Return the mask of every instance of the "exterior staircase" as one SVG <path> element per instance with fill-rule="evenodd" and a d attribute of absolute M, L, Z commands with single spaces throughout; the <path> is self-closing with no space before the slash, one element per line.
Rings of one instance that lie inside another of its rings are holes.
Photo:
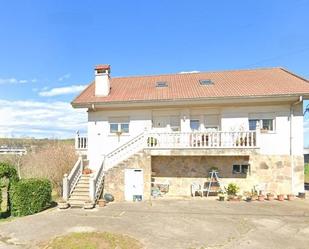
<path fill-rule="evenodd" d="M 68 204 L 69 203 L 71 207 L 83 207 L 85 202 L 90 201 L 89 194 L 89 183 L 90 175 L 88 175 L 82 174 L 75 186 L 68 200 Z"/>

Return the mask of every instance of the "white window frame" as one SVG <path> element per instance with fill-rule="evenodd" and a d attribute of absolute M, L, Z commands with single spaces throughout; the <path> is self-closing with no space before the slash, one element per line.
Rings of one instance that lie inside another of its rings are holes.
<path fill-rule="evenodd" d="M 129 134 L 130 132 L 130 123 L 128 122 L 110 122 L 109 125 L 109 133 L 111 134 L 115 134 L 119 132 L 119 133 L 124 134 Z M 122 125 L 124 124 L 128 125 L 128 130 L 127 132 L 123 132 L 121 129 L 121 125 Z M 111 129 L 111 125 L 117 125 L 118 127 L 117 131 L 116 132 L 112 132 Z"/>
<path fill-rule="evenodd" d="M 243 164 L 245 163 L 240 164 L 236 163 L 232 165 L 232 174 L 239 175 L 244 175 L 249 174 L 250 170 L 250 165 L 248 164 Z M 237 166 L 235 165 L 239 166 L 239 172 L 234 171 L 234 166 Z M 245 174 L 243 171 L 243 167 L 247 167 L 247 171 Z"/>

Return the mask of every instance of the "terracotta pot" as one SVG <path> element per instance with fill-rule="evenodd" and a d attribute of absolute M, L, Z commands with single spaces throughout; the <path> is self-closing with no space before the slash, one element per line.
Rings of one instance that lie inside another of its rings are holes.
<path fill-rule="evenodd" d="M 58 208 L 61 209 L 65 209 L 69 208 L 70 205 L 68 205 L 70 204 L 64 201 L 61 201 L 56 204 L 58 204 Z"/>
<path fill-rule="evenodd" d="M 257 195 L 253 195 L 251 198 L 253 202 L 254 201 L 258 200 L 258 196 Z"/>
<path fill-rule="evenodd" d="M 99 199 L 97 203 L 98 203 L 99 207 L 103 207 L 106 206 L 106 201 L 102 199 Z"/>
<path fill-rule="evenodd" d="M 93 171 L 89 168 L 85 168 L 83 171 L 83 174 L 91 174 L 92 172 Z"/>
<path fill-rule="evenodd" d="M 258 201 L 264 201 L 265 198 L 264 195 L 259 195 L 258 197 Z"/>
<path fill-rule="evenodd" d="M 284 195 L 282 194 L 280 194 L 277 196 L 278 200 L 279 201 L 284 201 Z"/>
<path fill-rule="evenodd" d="M 289 194 L 288 193 L 287 198 L 289 201 L 293 201 L 295 199 L 295 195 L 291 194 Z"/>
<path fill-rule="evenodd" d="M 274 195 L 272 194 L 267 194 L 267 200 L 270 201 L 274 200 Z"/>

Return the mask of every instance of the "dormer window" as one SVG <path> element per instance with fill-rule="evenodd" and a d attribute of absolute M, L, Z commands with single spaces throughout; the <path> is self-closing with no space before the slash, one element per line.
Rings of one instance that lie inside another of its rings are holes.
<path fill-rule="evenodd" d="M 160 81 L 156 82 L 156 88 L 161 88 L 168 87 L 168 86 L 167 82 L 163 81 Z"/>
<path fill-rule="evenodd" d="M 200 85 L 213 85 L 214 84 L 212 80 L 208 79 L 204 79 L 206 80 L 200 80 L 199 79 Z"/>

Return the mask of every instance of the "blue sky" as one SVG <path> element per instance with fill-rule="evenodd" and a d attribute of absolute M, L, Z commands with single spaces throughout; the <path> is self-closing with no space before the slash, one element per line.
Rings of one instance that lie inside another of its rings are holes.
<path fill-rule="evenodd" d="M 0 116 L 0 136 L 70 137 L 77 129 L 85 130 L 86 115 L 84 111 L 73 110 L 68 103 L 93 77 L 93 65 L 101 63 L 108 63 L 112 65 L 112 76 L 172 73 L 193 70 L 206 71 L 263 67 L 283 66 L 300 75 L 309 78 L 309 0 L 279 1 L 162 1 L 59 1 L 55 0 L 45 1 L 0 1 Z M 309 133 L 305 132 L 305 143 L 309 146 Z"/>

